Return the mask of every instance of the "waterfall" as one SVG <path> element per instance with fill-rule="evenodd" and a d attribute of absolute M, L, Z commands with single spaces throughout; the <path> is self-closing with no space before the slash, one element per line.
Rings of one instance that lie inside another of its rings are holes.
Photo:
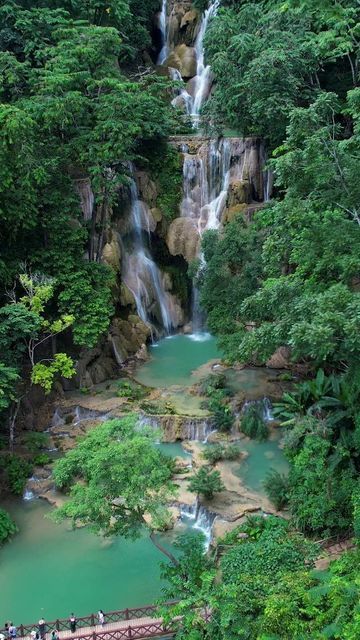
<path fill-rule="evenodd" d="M 272 404 L 269 398 L 265 397 L 260 400 L 250 400 L 245 402 L 241 410 L 241 413 L 246 413 L 247 408 L 251 405 L 256 404 L 261 406 L 262 410 L 262 417 L 265 422 L 273 422 L 274 420 L 273 409 Z"/>
<path fill-rule="evenodd" d="M 210 20 L 216 13 L 220 4 L 220 0 L 216 0 L 210 4 L 210 5 L 203 15 L 199 32 L 195 43 L 195 47 L 197 59 L 197 70 L 195 80 L 195 85 L 193 102 L 191 112 L 192 117 L 193 115 L 195 127 L 197 125 L 200 111 L 203 104 L 209 94 L 211 87 L 211 69 L 210 65 L 205 65 L 204 39 L 208 26 Z"/>
<path fill-rule="evenodd" d="M 181 216 L 190 217 L 196 221 L 197 228 L 200 236 L 207 230 L 220 227 L 222 214 L 226 205 L 230 179 L 231 151 L 229 140 L 224 139 L 209 141 L 201 154 L 196 155 L 190 154 L 185 150 L 183 168 L 183 199 L 181 205 Z M 199 292 L 194 281 L 192 299 L 192 320 L 194 332 L 202 332 L 204 325 L 204 315 L 201 310 L 199 298 Z M 200 254 L 199 272 L 204 264 L 203 254 Z"/>
<path fill-rule="evenodd" d="M 216 516 L 217 515 L 209 511 L 196 500 L 192 505 L 184 504 L 180 504 L 180 515 L 182 521 L 191 523 L 191 528 L 195 530 L 200 531 L 205 535 L 205 548 L 208 549 L 210 545 L 212 537 L 212 529 Z"/>
<path fill-rule="evenodd" d="M 162 65 L 166 60 L 168 56 L 169 52 L 168 31 L 167 8 L 167 0 L 162 0 L 162 6 L 161 11 L 159 15 L 159 27 L 161 34 L 161 50 L 158 57 L 157 62 L 158 65 Z"/>
<path fill-rule="evenodd" d="M 169 70 L 170 75 L 173 81 L 181 83 L 179 88 L 175 89 L 175 93 L 176 93 L 175 97 L 172 101 L 172 105 L 175 106 L 177 105 L 180 97 L 180 102 L 182 102 L 188 115 L 191 115 L 193 104 L 193 99 L 192 97 L 185 88 L 180 72 L 177 69 L 170 67 Z"/>
<path fill-rule="evenodd" d="M 230 178 L 230 169 L 231 151 L 229 141 L 225 139 L 210 140 L 203 154 L 195 155 L 184 152 L 183 177 L 183 199 L 181 205 L 181 216 L 190 217 L 196 220 L 200 236 L 207 229 L 216 229 L 220 226 L 222 213 L 225 208 Z"/>
<path fill-rule="evenodd" d="M 189 418 L 185 416 L 174 416 L 170 414 L 162 415 L 153 415 L 139 414 L 138 427 L 140 428 L 147 427 L 163 433 L 168 436 L 175 435 L 170 441 L 174 441 L 177 439 L 202 442 L 206 443 L 208 438 L 214 431 L 211 420 L 199 418 Z M 172 429 L 177 421 L 179 428 Z"/>
<path fill-rule="evenodd" d="M 131 246 L 124 252 L 123 265 L 123 280 L 127 287 L 133 295 L 139 317 L 153 329 L 153 319 L 155 318 L 167 335 L 176 324 L 171 303 L 171 298 L 165 289 L 163 275 L 155 263 L 144 240 L 145 232 L 150 242 L 150 217 L 147 205 L 140 200 L 137 185 L 133 176 L 130 187 L 131 206 L 130 215 L 130 228 L 129 237 Z M 134 176 L 134 170 L 132 166 L 132 173 Z"/>

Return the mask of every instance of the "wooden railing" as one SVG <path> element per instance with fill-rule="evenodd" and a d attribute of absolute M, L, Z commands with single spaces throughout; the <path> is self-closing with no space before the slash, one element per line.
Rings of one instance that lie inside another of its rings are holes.
<path fill-rule="evenodd" d="M 155 617 L 159 607 L 155 605 L 146 605 L 142 607 L 130 608 L 116 611 L 104 612 L 105 620 L 105 624 L 121 622 L 147 617 Z M 105 634 L 107 637 L 112 638 L 111 633 L 118 633 L 114 631 L 94 631 L 91 635 L 79 636 L 78 631 L 82 628 L 99 626 L 98 615 L 92 614 L 85 616 L 76 618 L 76 637 L 85 639 L 94 638 L 94 632 L 97 639 L 100 638 Z M 68 617 L 64 619 L 57 619 L 53 621 L 45 621 L 47 633 L 55 629 L 58 631 L 70 630 L 70 622 Z M 37 630 L 39 625 L 37 621 L 36 623 L 24 625 L 24 624 L 17 625 L 17 637 L 24 637 L 29 636 L 32 630 Z M 161 606 L 170 607 L 177 601 L 169 602 Z M 123 637 L 127 638 L 132 636 L 121 636 L 115 636 L 118 640 Z M 7 635 L 5 629 L 0 629 L 0 632 Z M 148 636 L 136 636 L 139 637 L 150 637 Z"/>

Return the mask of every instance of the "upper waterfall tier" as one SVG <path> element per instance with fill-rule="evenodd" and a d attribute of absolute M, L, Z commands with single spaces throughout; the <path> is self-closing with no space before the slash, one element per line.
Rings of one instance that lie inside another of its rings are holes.
<path fill-rule="evenodd" d="M 182 108 L 193 117 L 194 123 L 198 125 L 200 110 L 210 94 L 213 79 L 210 66 L 205 64 L 204 38 L 209 24 L 219 8 L 220 0 L 212 0 L 202 15 L 188 2 L 178 2 L 174 0 L 163 0 L 161 13 L 159 13 L 158 24 L 161 34 L 161 48 L 158 58 L 158 64 L 169 67 L 171 76 L 177 80 L 184 80 L 186 83 L 175 98 L 174 103 Z"/>
<path fill-rule="evenodd" d="M 217 228 L 238 213 L 248 217 L 269 198 L 271 190 L 271 174 L 264 169 L 266 158 L 263 144 L 259 138 L 225 138 L 214 140 L 196 136 L 190 137 L 171 138 L 170 142 L 183 154 L 183 198 L 180 210 L 181 216 L 172 222 L 168 231 L 167 244 L 172 255 L 182 255 L 189 262 L 200 255 L 200 247 L 201 235 L 205 230 Z"/>

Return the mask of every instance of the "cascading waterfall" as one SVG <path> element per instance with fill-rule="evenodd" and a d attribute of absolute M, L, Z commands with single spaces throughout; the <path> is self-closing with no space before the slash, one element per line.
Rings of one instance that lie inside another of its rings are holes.
<path fill-rule="evenodd" d="M 269 398 L 265 397 L 263 399 L 257 400 L 250 400 L 245 402 L 242 408 L 241 413 L 245 413 L 248 407 L 255 404 L 261 406 L 263 420 L 266 422 L 274 422 L 274 417 L 272 404 Z"/>
<path fill-rule="evenodd" d="M 172 101 L 172 105 L 176 106 L 179 96 L 184 106 L 187 114 L 191 115 L 192 110 L 193 106 L 193 99 L 186 89 L 185 89 L 181 74 L 177 69 L 169 67 L 169 72 L 172 80 L 179 83 L 179 88 L 175 89 L 176 96 Z"/>
<path fill-rule="evenodd" d="M 210 65 L 205 65 L 204 39 L 210 19 L 215 16 L 220 4 L 220 0 L 216 0 L 210 4 L 210 5 L 203 15 L 199 32 L 195 43 L 195 47 L 197 59 L 197 70 L 195 80 L 195 85 L 193 101 L 191 112 L 196 127 L 198 124 L 199 114 L 202 106 L 209 94 L 211 87 L 211 69 Z"/>
<path fill-rule="evenodd" d="M 134 176 L 131 181 L 130 190 L 131 202 L 129 239 L 132 246 L 126 251 L 123 260 L 123 281 L 134 296 L 138 315 L 146 324 L 153 328 L 153 319 L 156 318 L 167 335 L 176 324 L 171 312 L 171 302 L 169 294 L 165 290 L 162 273 L 153 260 L 144 240 L 144 229 L 150 241 L 150 226 L 147 206 L 140 200 L 137 186 Z M 132 175 L 134 171 L 132 167 Z"/>
<path fill-rule="evenodd" d="M 159 26 L 161 34 L 161 50 L 158 57 L 157 64 L 162 65 L 165 61 L 168 56 L 169 52 L 168 33 L 167 6 L 167 0 L 162 0 L 162 6 L 161 11 L 159 15 Z"/>
<path fill-rule="evenodd" d="M 221 217 L 226 204 L 230 178 L 230 171 L 231 151 L 229 141 L 224 139 L 210 141 L 206 148 L 206 153 L 202 155 L 195 155 L 184 152 L 183 175 L 183 200 L 181 206 L 181 215 L 194 219 L 200 236 L 208 229 L 217 229 L 221 223 Z M 204 324 L 204 315 L 200 308 L 199 293 L 194 282 L 192 302 L 192 313 L 193 331 L 197 333 L 202 331 Z M 204 262 L 202 254 L 200 254 L 200 270 Z"/>
<path fill-rule="evenodd" d="M 181 504 L 180 511 L 181 518 L 183 522 L 191 524 L 192 528 L 202 532 L 205 538 L 205 548 L 208 549 L 210 545 L 212 537 L 212 529 L 216 516 L 217 515 L 209 511 L 196 500 L 192 505 L 185 504 Z"/>

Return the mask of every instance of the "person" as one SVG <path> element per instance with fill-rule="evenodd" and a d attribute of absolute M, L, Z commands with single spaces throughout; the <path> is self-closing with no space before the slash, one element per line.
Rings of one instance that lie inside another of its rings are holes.
<path fill-rule="evenodd" d="M 9 623 L 7 622 L 5 622 L 4 627 L 5 634 L 6 638 L 9 638 L 10 637 L 9 630 Z"/>
<path fill-rule="evenodd" d="M 75 633 L 76 629 L 76 618 L 74 614 L 75 613 L 72 613 L 69 620 L 70 624 L 70 629 L 72 633 Z"/>
<path fill-rule="evenodd" d="M 37 633 L 35 629 L 33 629 L 30 634 L 31 638 L 31 640 L 36 640 L 36 637 Z"/>
<path fill-rule="evenodd" d="M 17 636 L 17 630 L 15 625 L 11 622 L 10 621 L 10 625 L 8 630 L 9 632 L 9 637 L 12 638 L 16 638 Z"/>
<path fill-rule="evenodd" d="M 51 634 L 51 640 L 59 640 L 59 636 L 57 631 L 58 630 L 54 629 Z"/>
<path fill-rule="evenodd" d="M 103 610 L 99 610 L 98 615 L 99 624 L 104 626 L 105 618 Z"/>
<path fill-rule="evenodd" d="M 41 617 L 38 624 L 40 637 L 41 639 L 42 640 L 45 638 L 46 634 L 46 627 L 45 620 Z"/>

